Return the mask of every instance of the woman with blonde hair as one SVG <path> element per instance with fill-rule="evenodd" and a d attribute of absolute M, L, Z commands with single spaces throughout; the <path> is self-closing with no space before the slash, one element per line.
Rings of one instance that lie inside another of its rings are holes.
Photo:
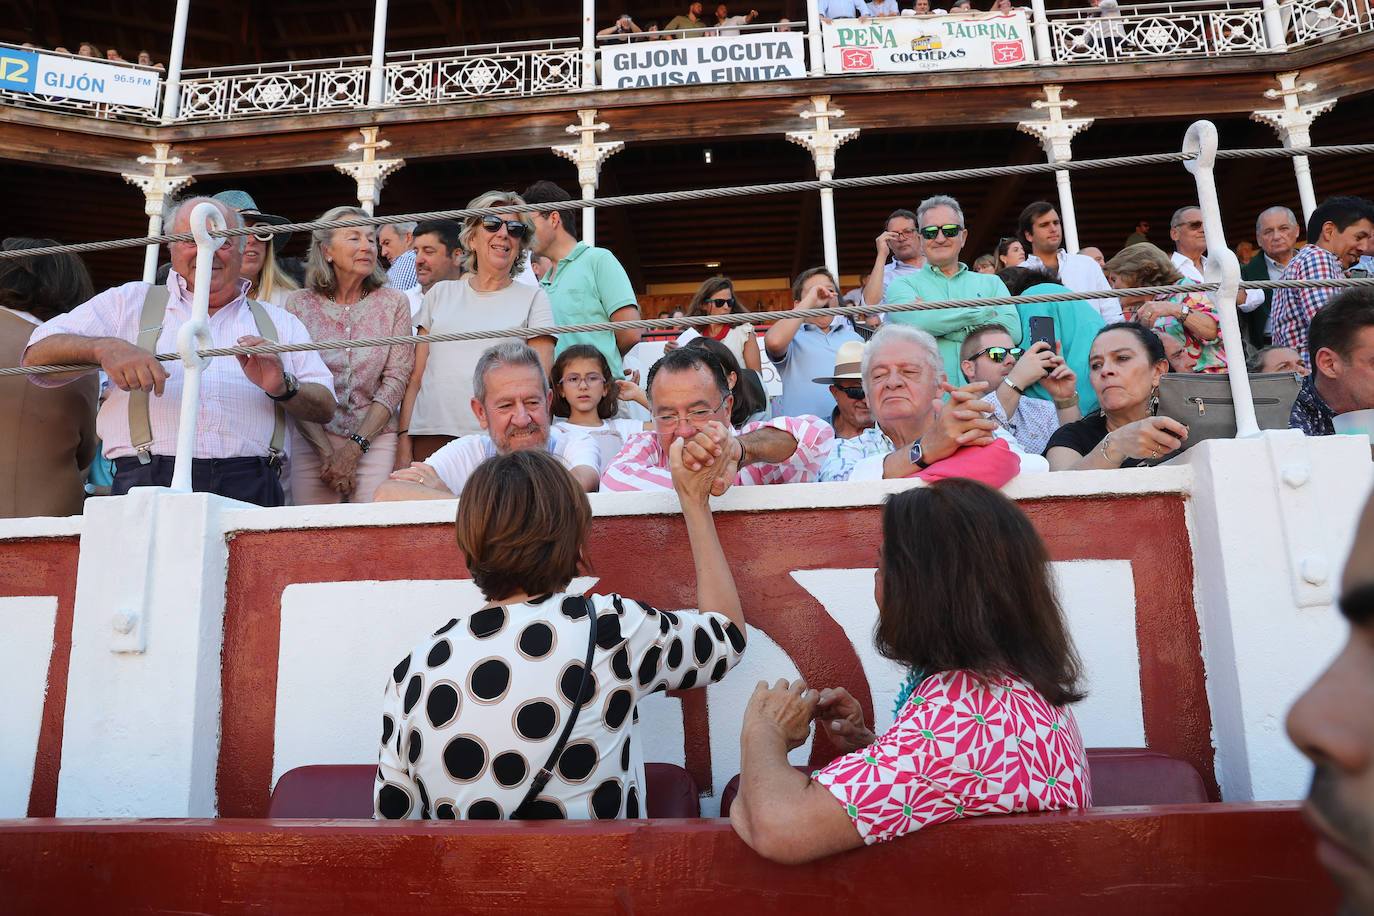
<path fill-rule="evenodd" d="M 249 298 L 283 307 L 288 297 L 300 288 L 299 284 L 283 271 L 277 261 L 277 253 L 290 240 L 290 234 L 261 231 L 246 237 L 240 276 L 250 282 Z M 230 190 L 215 194 L 212 198 L 238 210 L 246 227 L 282 225 L 291 222 L 286 217 L 261 212 L 252 196 L 241 190 Z"/>
<path fill-rule="evenodd" d="M 556 324 L 547 294 L 542 289 L 515 280 L 523 268 L 535 226 L 528 213 L 471 216 L 463 222 L 460 236 L 464 274 L 457 279 L 441 281 L 431 287 L 414 319 L 420 335 L 524 327 L 548 327 Z M 454 438 L 483 432 L 469 405 L 473 397 L 473 367 L 492 340 L 448 342 L 436 347 L 423 343 L 417 345 L 415 370 L 405 394 L 400 416 L 401 440 L 393 469 L 408 468 L 412 461 L 423 461 Z M 525 205 L 523 198 L 511 191 L 489 191 L 468 202 L 467 209 Z M 537 352 L 547 374 L 553 362 L 555 339 L 551 336 L 538 336 L 525 341 Z"/>
<path fill-rule="evenodd" d="M 1124 313 L 1133 316 L 1130 320 L 1168 335 L 1181 345 L 1188 357 L 1197 362 L 1192 371 L 1218 373 L 1227 371 L 1227 362 L 1220 337 L 1218 314 L 1204 294 L 1181 289 L 1175 293 L 1166 293 L 1155 296 L 1120 297 L 1120 303 Z M 1150 242 L 1128 245 L 1107 262 L 1106 273 L 1113 289 L 1159 286 L 1189 286 L 1192 282 L 1184 277 L 1166 253 Z"/>
<path fill-rule="evenodd" d="M 414 349 L 411 345 L 324 350 L 320 355 L 333 373 L 337 405 L 333 419 L 324 425 L 296 420 L 294 427 L 290 466 L 292 495 L 296 504 L 370 502 L 377 487 L 389 477 L 397 447 L 397 414 L 414 364 Z M 387 276 L 378 259 L 375 226 L 359 226 L 316 230 L 312 235 L 306 270 L 306 288 L 290 295 L 284 307 L 301 319 L 314 341 L 346 340 L 411 334 L 409 302 L 403 292 L 385 287 Z M 323 223 L 370 215 L 355 206 L 332 207 L 318 218 Z"/>

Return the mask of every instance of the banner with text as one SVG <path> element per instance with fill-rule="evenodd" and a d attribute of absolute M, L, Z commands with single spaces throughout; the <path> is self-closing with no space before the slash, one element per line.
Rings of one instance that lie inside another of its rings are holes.
<path fill-rule="evenodd" d="M 150 70 L 104 62 L 96 59 L 46 54 L 10 48 L 0 48 L 0 90 L 28 93 L 51 97 L 76 99 L 107 104 L 152 109 L 157 105 L 158 74 Z"/>
<path fill-rule="evenodd" d="M 1032 64 L 1033 58 L 1028 19 L 1025 10 L 1014 10 L 1008 13 L 981 13 L 871 19 L 865 22 L 854 19 L 838 19 L 823 27 L 823 59 L 826 72 L 834 74 L 889 72 L 918 72 L 994 68 Z"/>
<path fill-rule="evenodd" d="M 731 37 L 697 38 L 666 41 L 643 41 L 603 48 L 601 52 L 601 87 L 607 89 L 618 89 L 792 79 L 806 77 L 802 35 L 789 33 L 758 33 Z"/>

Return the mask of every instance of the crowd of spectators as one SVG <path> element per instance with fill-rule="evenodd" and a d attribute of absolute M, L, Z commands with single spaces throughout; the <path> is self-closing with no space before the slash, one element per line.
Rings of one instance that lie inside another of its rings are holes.
<path fill-rule="evenodd" d="M 604 42 L 648 40 L 740 35 L 742 26 L 757 25 L 777 31 L 790 31 L 796 23 L 783 15 L 774 20 L 762 17 L 759 10 L 752 8 L 742 13 L 732 15 L 726 3 L 709 4 L 690 2 L 683 13 L 674 16 L 661 25 L 656 19 L 638 23 L 630 12 L 621 13 L 612 24 L 598 31 L 597 35 Z M 1006 12 L 1014 8 L 1010 0 L 990 0 L 985 7 L 975 5 L 968 0 L 953 0 L 948 10 L 932 6 L 929 0 L 916 0 L 901 7 L 896 0 L 820 0 L 819 11 L 822 22 L 829 23 L 835 19 L 854 18 L 864 21 L 882 17 L 947 15 L 951 13 L 985 12 Z M 1116 0 L 1092 0 L 1095 8 L 1098 4 L 1116 10 Z"/>
<path fill-rule="evenodd" d="M 101 58 L 112 62 L 123 63 L 135 63 L 139 66 L 154 68 L 160 70 L 165 69 L 162 63 L 154 61 L 150 52 L 146 50 L 139 50 L 132 61 L 127 60 L 117 48 L 107 47 L 103 52 L 95 43 L 84 41 L 79 44 L 74 56 L 94 58 Z M 20 47 L 32 50 L 50 50 L 55 53 L 73 55 L 69 49 L 60 45 L 51 49 L 47 49 L 33 43 L 25 42 Z"/>

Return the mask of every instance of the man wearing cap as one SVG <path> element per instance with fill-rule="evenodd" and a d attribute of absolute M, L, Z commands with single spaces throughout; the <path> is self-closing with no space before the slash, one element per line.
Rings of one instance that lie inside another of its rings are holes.
<path fill-rule="evenodd" d="M 813 378 L 813 382 L 829 386 L 829 390 L 835 401 L 835 407 L 829 418 L 837 439 L 852 439 L 873 425 L 873 415 L 868 406 L 862 383 L 860 367 L 864 344 L 856 341 L 850 341 L 841 345 L 837 355 L 833 376 Z"/>
<path fill-rule="evenodd" d="M 116 469 L 112 493 L 119 496 L 135 486 L 169 486 L 175 458 L 184 374 L 180 360 L 162 364 L 152 354 L 176 350 L 179 329 L 191 316 L 198 249 L 194 242 L 169 243 L 172 270 L 164 287 L 135 281 L 103 292 L 88 302 L 35 328 L 23 357 L 22 365 L 93 364 L 104 370 L 114 387 L 97 416 L 97 430 Z M 203 372 L 193 448 L 192 489 L 268 506 L 283 504 L 278 468 L 285 449 L 285 412 L 301 420 L 325 423 L 335 411 L 332 374 L 315 351 L 214 358 Z M 309 333 L 297 318 L 281 308 L 247 299 L 247 282 L 240 279 L 244 236 L 225 240 L 214 253 L 208 293 L 211 347 L 251 346 L 271 342 L 310 343 Z M 193 197 L 172 203 L 165 223 L 174 234 L 189 233 L 192 209 L 210 198 Z M 53 388 L 94 370 L 29 377 L 37 385 Z M 215 202 L 230 229 L 244 225 L 237 210 L 223 202 Z"/>

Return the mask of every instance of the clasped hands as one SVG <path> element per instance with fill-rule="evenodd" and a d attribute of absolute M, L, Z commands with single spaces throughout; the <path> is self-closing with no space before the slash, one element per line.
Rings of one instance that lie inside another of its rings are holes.
<path fill-rule="evenodd" d="M 680 495 L 703 501 L 709 496 L 720 496 L 731 487 L 738 472 L 743 450 L 741 444 L 731 428 L 718 421 L 709 421 L 690 437 L 681 437 L 674 440 L 669 447 L 669 466 L 675 488 Z"/>
<path fill-rule="evenodd" d="M 823 731 L 840 750 L 846 753 L 871 745 L 877 736 L 866 726 L 861 705 L 844 687 L 837 687 L 820 690 L 811 689 L 800 679 L 791 683 L 781 678 L 771 688 L 765 680 L 758 683 L 747 705 L 744 716 L 744 729 L 763 728 L 777 731 L 789 752 L 806 742 L 813 721 L 818 722 L 818 731 Z"/>

